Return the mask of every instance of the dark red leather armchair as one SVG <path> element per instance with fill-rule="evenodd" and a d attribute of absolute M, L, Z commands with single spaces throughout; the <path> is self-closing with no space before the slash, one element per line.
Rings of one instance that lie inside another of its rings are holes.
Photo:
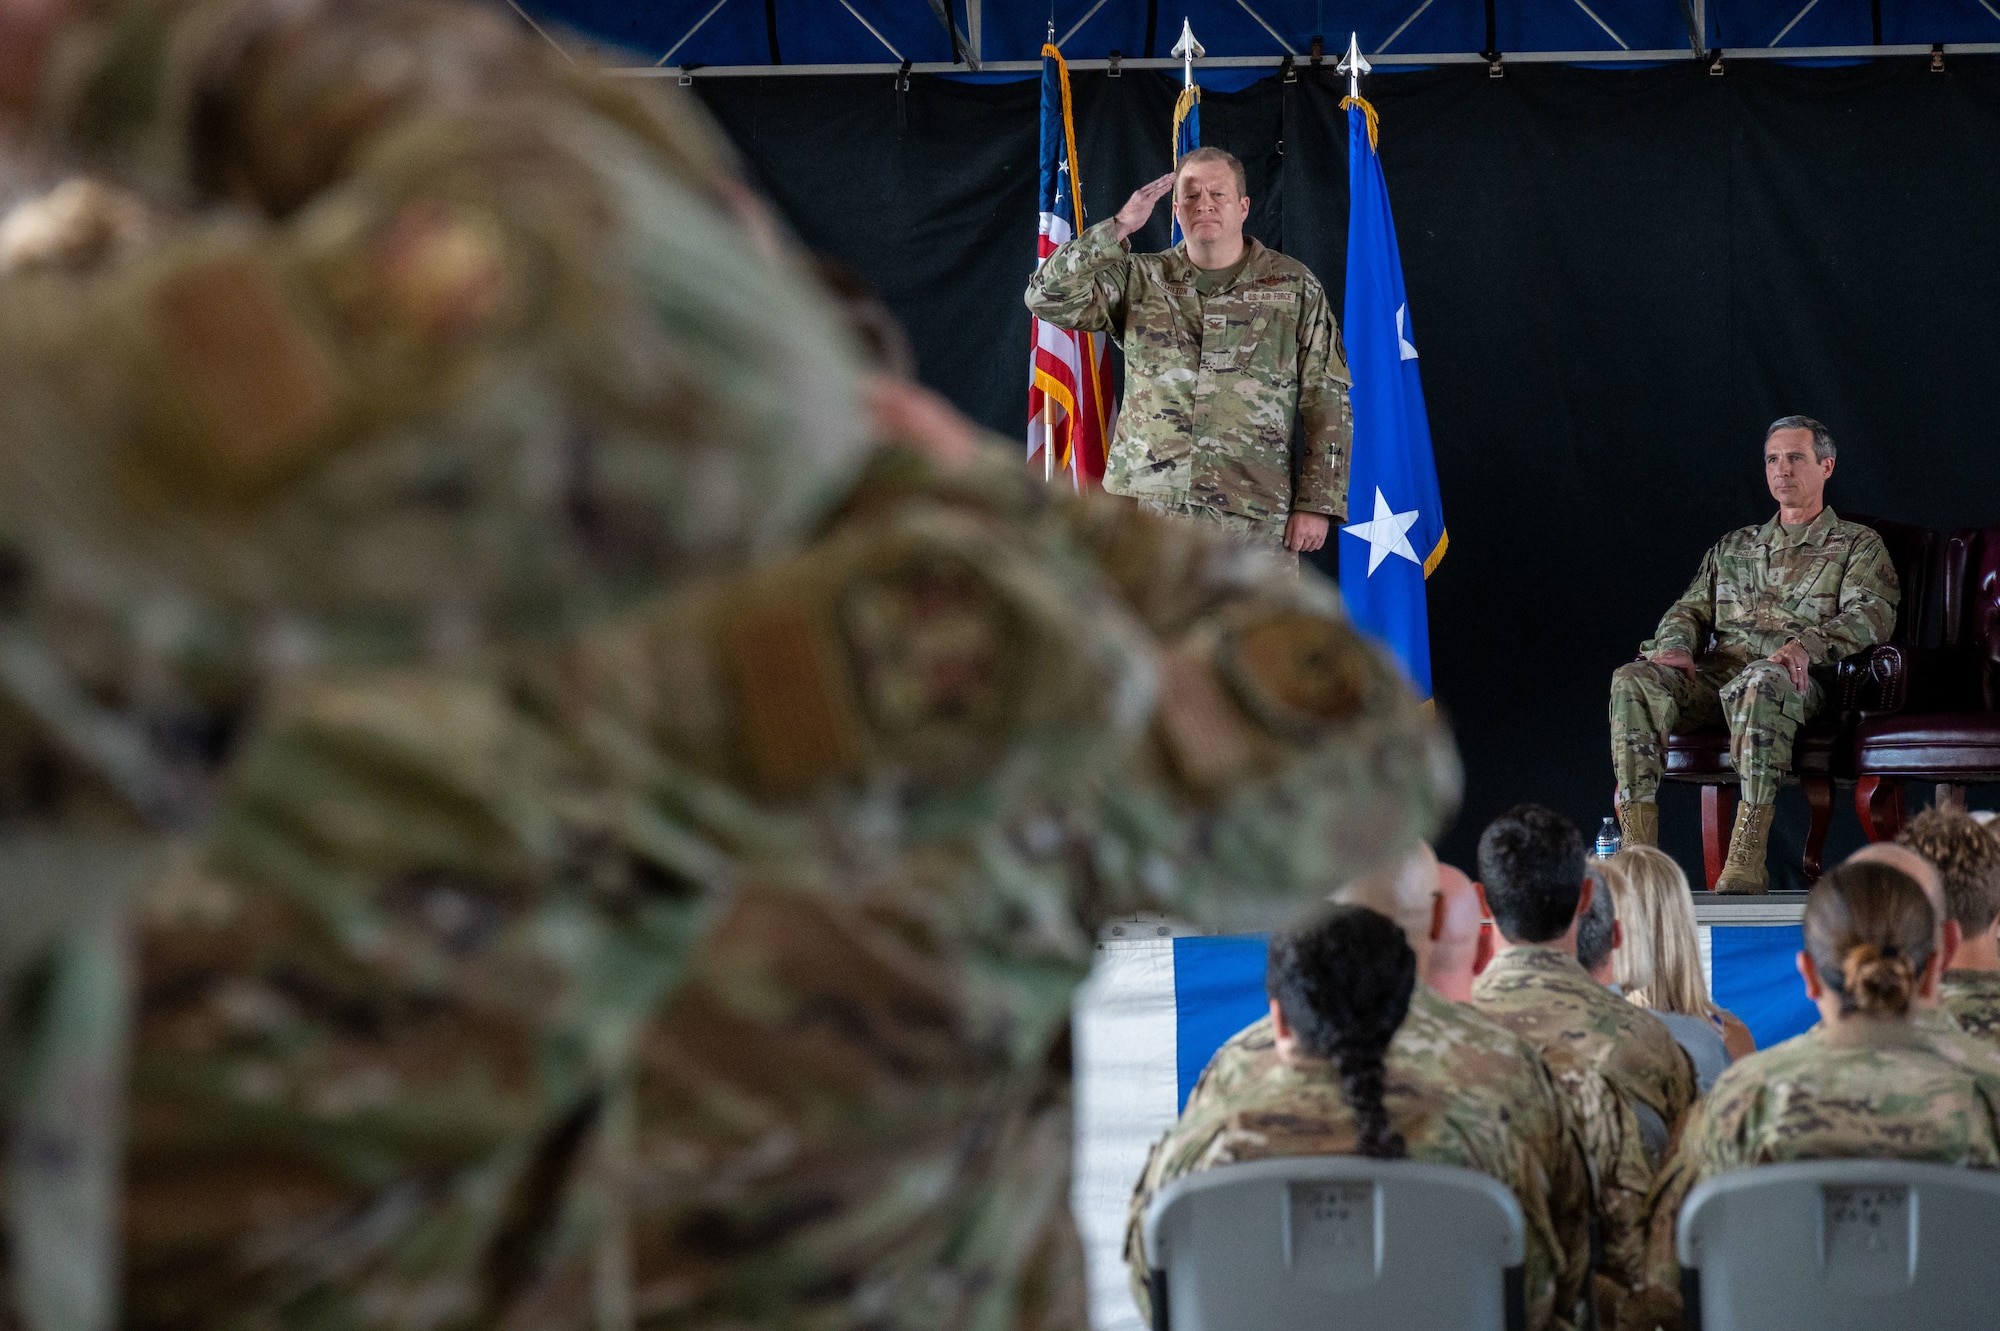
<path fill-rule="evenodd" d="M 1894 674 L 1904 656 L 1872 656 L 1886 650 L 1881 645 L 1840 663 L 1830 678 L 1821 677 L 1829 696 L 1823 711 L 1802 727 L 1794 743 L 1792 780 L 1803 786 L 1811 815 L 1801 866 L 1809 883 L 1820 877 L 1825 843 L 1831 824 L 1835 786 L 1856 780 L 1852 739 L 1859 689 L 1878 674 Z M 1701 785 L 1703 854 L 1706 886 L 1713 889 L 1726 857 L 1737 800 L 1737 778 L 1730 760 L 1728 731 L 1717 726 L 1667 736 L 1665 779 Z M 1881 535 L 1898 573 L 1901 590 L 1897 622 L 1890 638 L 1889 651 L 1920 650 L 1919 644 L 1938 638 L 1936 585 L 1940 569 L 1941 536 L 1929 529 L 1858 514 L 1843 514 L 1844 519 L 1869 525 Z"/>
<path fill-rule="evenodd" d="M 1904 822 L 1904 784 L 1912 779 L 1936 783 L 1938 804 L 1961 802 L 1964 784 L 2000 781 L 2000 526 L 1956 531 L 1943 540 L 1940 562 L 1942 623 L 1934 647 L 1891 644 L 1872 648 L 1846 662 L 1852 716 L 1856 811 L 1869 840 L 1892 839 Z"/>

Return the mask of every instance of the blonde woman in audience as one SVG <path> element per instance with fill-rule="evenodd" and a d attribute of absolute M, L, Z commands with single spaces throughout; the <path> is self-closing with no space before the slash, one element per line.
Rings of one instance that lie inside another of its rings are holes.
<path fill-rule="evenodd" d="M 1649 1222 L 1649 1277 L 1662 1290 L 1679 1288 L 1673 1235 L 1677 1214 L 1689 1190 L 1706 1178 L 1743 1167 L 1805 1159 L 1886 1158 L 2000 1169 L 2000 1072 L 1948 1058 L 1914 1022 L 1919 1001 L 1935 994 L 1940 972 L 1935 914 L 1923 891 L 1908 874 L 1879 862 L 1849 862 L 1827 874 L 1808 896 L 1798 969 L 1823 1021 L 1811 1031 L 1734 1063 L 1693 1111 L 1675 1155 L 1656 1183 Z"/>
<path fill-rule="evenodd" d="M 1622 924 L 1623 946 L 1614 955 L 1615 977 L 1629 1000 L 1660 1015 L 1678 1037 L 1696 1021 L 1706 1026 L 1721 1040 L 1730 1061 L 1756 1051 L 1754 1036 L 1737 1017 L 1713 1003 L 1701 961 L 1696 921 L 1688 881 L 1675 860 L 1655 847 L 1639 846 L 1622 851 L 1608 861 L 1617 915 Z M 1714 1077 L 1703 1077 L 1704 1091 Z"/>

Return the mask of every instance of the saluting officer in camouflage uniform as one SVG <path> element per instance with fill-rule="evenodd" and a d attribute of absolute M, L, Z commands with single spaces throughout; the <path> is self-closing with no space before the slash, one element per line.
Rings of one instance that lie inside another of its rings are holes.
<path fill-rule="evenodd" d="M 1107 462 L 1105 489 L 1169 512 L 1215 521 L 1250 541 L 1295 552 L 1318 550 L 1345 511 L 1352 424 L 1344 350 L 1324 289 L 1305 266 L 1242 235 L 1249 202 L 1243 165 L 1221 149 L 1199 148 L 1183 157 L 1176 171 L 1139 189 L 1115 216 L 1090 228 L 1048 256 L 1031 281 L 1025 300 L 1034 315 L 1057 326 L 1119 336 L 1125 357 L 1126 390 Z M 1186 240 L 1168 252 L 1133 256 L 1127 238 L 1143 226 L 1169 190 Z M 1294 423 L 1302 426 L 1303 448 L 1293 451 Z"/>
<path fill-rule="evenodd" d="M 1780 509 L 1770 522 L 1731 533 L 1709 551 L 1688 591 L 1664 614 L 1652 639 L 1640 646 L 1645 657 L 1613 673 L 1609 713 L 1619 815 L 1628 844 L 1657 845 L 1657 792 L 1664 769 L 1664 741 L 1670 732 L 1726 722 L 1742 796 L 1718 892 L 1755 893 L 1766 891 L 1765 849 L 1779 778 L 1789 767 L 1796 730 L 1825 706 L 1827 674 L 1839 659 L 1887 638 L 1895 622 L 1899 591 L 1896 573 L 1879 535 L 1863 525 L 1841 521 L 1824 502 L 1824 487 L 1835 469 L 1836 445 L 1824 425 L 1805 416 L 1785 416 L 1768 427 L 1764 444 L 1765 480 Z"/>

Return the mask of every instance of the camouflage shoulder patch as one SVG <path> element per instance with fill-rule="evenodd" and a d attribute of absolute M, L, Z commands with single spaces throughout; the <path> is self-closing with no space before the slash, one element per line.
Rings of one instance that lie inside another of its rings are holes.
<path fill-rule="evenodd" d="M 154 427 L 165 436 L 154 441 L 171 455 L 145 460 L 151 471 L 184 472 L 182 485 L 169 485 L 176 495 L 212 491 L 238 496 L 261 492 L 310 463 L 340 407 L 340 380 L 334 359 L 291 306 L 275 275 L 253 255 L 232 252 L 197 261 L 169 274 L 152 293 L 149 313 L 164 365 L 154 390 Z"/>
<path fill-rule="evenodd" d="M 996 587 L 969 564 L 929 552 L 861 573 L 840 594 L 840 621 L 865 715 L 878 739 L 926 772 L 948 777 L 987 767 L 1020 721 L 1019 701 L 1028 667 L 1020 648 L 1027 630 Z"/>
<path fill-rule="evenodd" d="M 479 335 L 519 314 L 520 295 L 511 274 L 523 265 L 510 253 L 505 233 L 498 221 L 486 213 L 427 199 L 407 204 L 375 246 L 376 282 L 388 306 L 420 336 L 441 341 Z"/>
<path fill-rule="evenodd" d="M 1167 655 L 1162 664 L 1161 695 L 1158 722 L 1161 736 L 1178 775 L 1192 790 L 1214 793 L 1256 761 L 1258 746 L 1246 718 L 1223 684 L 1206 652 L 1186 646 Z"/>
<path fill-rule="evenodd" d="M 826 777 L 857 770 L 866 754 L 865 732 L 855 705 L 855 689 L 837 640 L 809 605 L 773 599 L 749 605 L 724 615 L 720 647 L 738 707 L 746 755 L 759 790 L 770 798 L 800 795 Z"/>
<path fill-rule="evenodd" d="M 1286 612 L 1262 618 L 1228 634 L 1222 664 L 1235 695 L 1247 710 L 1275 734 L 1286 738 L 1312 733 L 1322 725 L 1352 718 L 1362 706 L 1369 679 L 1367 646 L 1358 634 L 1343 622 L 1297 612 Z"/>

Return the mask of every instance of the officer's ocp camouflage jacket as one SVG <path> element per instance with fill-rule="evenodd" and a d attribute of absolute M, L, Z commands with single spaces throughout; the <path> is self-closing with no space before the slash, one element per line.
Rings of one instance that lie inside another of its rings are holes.
<path fill-rule="evenodd" d="M 1006 498 L 856 490 L 866 439 L 853 355 L 803 268 L 754 244 L 757 217 L 698 110 L 576 72 L 489 12 L 414 0 L 130 0 L 82 9 L 59 121 L 83 160 L 193 211 L 154 247 L 90 276 L 10 280 L 0 307 L 0 497 L 34 559 L 87 547 L 103 611 L 174 610 L 161 659 L 223 676 L 230 726 L 199 855 L 138 902 L 132 1004 L 73 1042 L 54 1020 L 57 1070 L 115 1065 L 129 1017 L 130 1086 L 96 1075 L 85 1088 L 129 1125 L 120 1199 L 101 1168 L 96 1230 L 122 1229 L 124 1323 L 410 1328 L 1079 1326 L 1062 1033 L 1098 920 L 1145 903 L 1220 924 L 1199 899 L 1316 898 L 1354 869 L 1433 833 L 1456 764 L 1392 667 L 1343 622 L 1332 589 L 1123 503 L 1061 501 L 1005 464 Z M 9 1220 L 36 1212 L 41 1235 L 94 1228 L 36 1188 L 81 1170 L 66 1141 L 38 1136 L 7 1152 L 51 1167 L 9 1177 Z M 108 1238 L 78 1281 L 113 1279 Z M 837 496 L 866 519 L 820 530 Z M 10 1257 L 40 1255 L 11 1223 Z"/>
<path fill-rule="evenodd" d="M 1878 534 L 1864 525 L 1841 521 L 1830 507 L 1804 527 L 1785 527 L 1774 517 L 1760 527 L 1745 527 L 1726 536 L 1707 553 L 1689 589 L 1662 616 L 1653 639 L 1641 646 L 1646 654 L 1678 649 L 1699 657 L 1708 653 L 1711 632 L 1716 653 L 1749 661 L 1769 656 L 1794 639 L 1805 648 L 1813 665 L 1823 666 L 1886 639 L 1894 626 L 1899 596 L 1897 573 Z"/>
<path fill-rule="evenodd" d="M 1643 1262 L 1643 1207 L 1653 1170 L 1642 1143 L 1634 1106 L 1650 1107 L 1673 1135 L 1697 1093 L 1691 1060 L 1656 1017 L 1620 999 L 1590 978 L 1573 957 L 1549 947 L 1515 946 L 1499 953 L 1474 982 L 1473 1005 L 1482 1015 L 1515 1033 L 1543 1056 L 1569 1100 L 1594 1171 L 1605 1249 L 1599 1272 L 1626 1289 L 1641 1283 Z"/>
<path fill-rule="evenodd" d="M 1473 1004 L 1481 1013 L 1518 1034 L 1552 1062 L 1573 1058 L 1601 1069 L 1623 1093 L 1655 1110 L 1670 1128 L 1677 1126 L 1697 1093 L 1691 1061 L 1661 1021 L 1651 1013 L 1623 1001 L 1589 977 L 1572 956 L 1550 947 L 1516 946 L 1503 949 L 1474 981 Z"/>
<path fill-rule="evenodd" d="M 1960 970 L 1946 971 L 1940 986 L 1940 1005 L 1967 1035 L 1987 1041 L 2000 1041 L 2000 972 Z"/>
<path fill-rule="evenodd" d="M 1060 327 L 1117 334 L 1125 355 L 1126 389 L 1107 463 L 1105 488 L 1113 493 L 1172 504 L 1192 504 L 1279 522 L 1296 509 L 1344 518 L 1352 431 L 1348 373 L 1338 330 L 1323 288 L 1304 265 L 1247 239 L 1247 261 L 1235 281 L 1206 299 L 1194 287 L 1197 270 L 1182 248 L 1134 256 L 1106 220 L 1051 253 L 1031 280 L 1025 302 L 1036 316 Z M 1302 423 L 1303 447 L 1295 457 L 1292 446 L 1295 418 Z"/>
<path fill-rule="evenodd" d="M 1516 1193 L 1527 1223 L 1526 1302 L 1530 1327 L 1568 1327 L 1589 1269 L 1589 1177 L 1575 1123 L 1546 1065 L 1514 1035 L 1419 984 L 1389 1052 L 1386 1102 L 1393 1128 L 1404 1136 L 1412 1159 L 1473 1169 L 1497 1179 Z M 1337 1071 L 1320 1062 L 1287 1067 L 1277 1057 L 1271 1020 L 1266 1016 L 1231 1038 L 1215 1053 L 1189 1098 L 1180 1122 L 1154 1148 L 1134 1195 L 1126 1251 L 1135 1272 L 1135 1290 L 1144 1291 L 1144 1262 L 1137 1236 L 1146 1206 L 1166 1182 L 1203 1169 L 1255 1159 L 1354 1152 L 1354 1117 L 1340 1097 Z"/>
<path fill-rule="evenodd" d="M 1851 1018 L 1832 1028 L 1822 1026 L 1735 1063 L 1723 1073 L 1690 1118 L 1676 1155 L 1660 1176 L 1649 1204 L 1649 1275 L 1658 1289 L 1678 1288 L 1674 1227 L 1684 1198 L 1700 1181 L 1731 1170 L 1762 1164 L 1825 1158 L 1885 1158 L 2000 1169 L 2000 1073 L 1950 1057 L 1912 1023 Z"/>

